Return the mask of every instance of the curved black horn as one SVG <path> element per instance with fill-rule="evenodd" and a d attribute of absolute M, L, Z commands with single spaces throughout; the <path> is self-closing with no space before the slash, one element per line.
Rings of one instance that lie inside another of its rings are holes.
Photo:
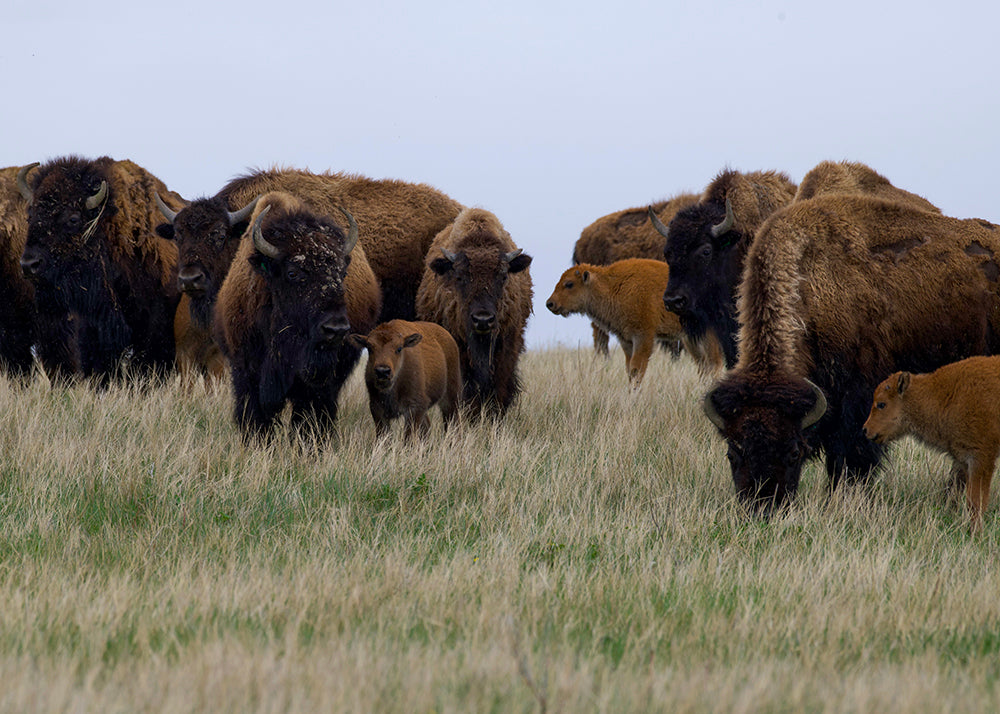
<path fill-rule="evenodd" d="M 170 209 L 165 203 L 159 195 L 158 192 L 154 192 L 154 197 L 157 207 L 170 224 L 173 224 L 178 213 Z"/>
<path fill-rule="evenodd" d="M 726 211 L 726 215 L 722 222 L 712 226 L 711 233 L 714 238 L 718 238 L 732 229 L 735 222 L 735 218 L 729 197 L 728 196 L 725 203 Z"/>
<path fill-rule="evenodd" d="M 659 234 L 665 238 L 668 237 L 668 229 L 656 213 L 652 206 L 648 206 L 647 211 L 652 224 Z"/>
<path fill-rule="evenodd" d="M 448 250 L 447 248 L 441 247 L 441 251 L 444 256 L 449 262 L 454 263 L 457 259 L 457 254 Z"/>
<path fill-rule="evenodd" d="M 228 221 L 230 226 L 233 226 L 240 222 L 248 219 L 252 213 L 263 194 L 260 194 L 249 203 L 241 209 L 235 212 L 227 212 Z"/>
<path fill-rule="evenodd" d="M 276 260 L 281 258 L 281 251 L 276 247 L 265 240 L 262 235 L 261 224 L 262 220 L 271 207 L 267 205 L 258 215 L 253 224 L 252 229 L 252 237 L 254 246 L 257 251 L 266 256 Z"/>
<path fill-rule="evenodd" d="M 102 204 L 107 197 L 108 189 L 107 181 L 101 180 L 101 185 L 96 193 L 87 198 L 85 205 L 87 210 L 92 210 Z"/>
<path fill-rule="evenodd" d="M 827 408 L 827 400 L 822 390 L 814 383 L 807 379 L 805 381 L 813 391 L 816 397 L 816 402 L 812 409 L 803 418 L 801 425 L 803 429 L 810 426 L 818 421 L 823 415 Z"/>
<path fill-rule="evenodd" d="M 20 193 L 26 201 L 31 202 L 33 195 L 32 189 L 28 186 L 26 178 L 28 173 L 34 168 L 40 165 L 38 161 L 24 166 L 18 171 L 16 178 L 16 183 Z"/>
<path fill-rule="evenodd" d="M 359 234 L 358 226 L 352 214 L 342 206 L 338 206 L 338 208 L 348 221 L 349 229 L 345 242 L 344 248 L 345 254 L 350 254 L 356 245 L 358 240 Z"/>
<path fill-rule="evenodd" d="M 503 258 L 504 262 L 508 264 L 520 255 L 524 250 L 519 248 L 515 250 L 504 254 Z"/>

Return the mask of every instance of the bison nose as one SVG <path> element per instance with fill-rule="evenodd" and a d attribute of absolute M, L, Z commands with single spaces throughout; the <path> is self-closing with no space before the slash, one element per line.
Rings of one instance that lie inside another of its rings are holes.
<path fill-rule="evenodd" d="M 391 376 L 391 367 L 383 365 L 378 365 L 373 368 L 373 373 L 378 379 L 383 381 L 388 380 Z"/>
<path fill-rule="evenodd" d="M 663 297 L 663 301 L 666 308 L 669 311 L 677 313 L 682 311 L 687 307 L 688 301 L 687 297 L 681 294 L 666 292 Z"/>
<path fill-rule="evenodd" d="M 42 258 L 35 254 L 25 253 L 20 259 L 21 268 L 24 276 L 29 278 L 38 276 L 41 270 L 43 263 Z"/>
<path fill-rule="evenodd" d="M 549 300 L 546 302 L 546 306 L 550 311 L 555 312 L 555 304 L 553 300 Z"/>
<path fill-rule="evenodd" d="M 319 327 L 319 337 L 321 341 L 328 342 L 342 341 L 350 331 L 350 324 L 341 319 L 331 318 L 321 323 Z"/>
<path fill-rule="evenodd" d="M 180 270 L 178 276 L 178 289 L 182 292 L 193 294 L 200 294 L 205 292 L 205 285 L 206 279 L 204 273 L 200 269 L 191 267 L 185 267 Z"/>
<path fill-rule="evenodd" d="M 495 314 L 481 311 L 475 313 L 471 316 L 473 328 L 475 332 L 482 333 L 490 332 L 494 327 L 496 320 Z"/>

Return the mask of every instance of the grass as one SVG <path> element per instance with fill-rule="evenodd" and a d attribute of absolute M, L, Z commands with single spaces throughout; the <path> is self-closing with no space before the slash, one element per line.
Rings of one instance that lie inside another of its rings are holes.
<path fill-rule="evenodd" d="M 689 361 L 655 356 L 640 393 L 629 394 L 620 353 L 603 362 L 584 350 L 547 349 L 524 356 L 525 395 L 505 422 L 441 430 L 438 416 L 427 442 L 404 445 L 399 436 L 377 443 L 358 373 L 344 391 L 337 438 L 317 451 L 283 434 L 268 448 L 245 448 L 230 421 L 229 391 L 181 386 L 50 389 L 44 379 L 22 388 L 0 380 L 0 702 L 1 711 L 671 711 L 987 711 L 1000 705 L 1000 608 L 996 510 L 988 511 L 982 534 L 970 537 L 962 510 L 943 501 L 944 459 L 911 442 L 898 445 L 876 483 L 827 497 L 819 463 L 808 466 L 794 508 L 767 523 L 748 518 L 734 500 L 723 447 L 697 405 L 706 388 Z"/>

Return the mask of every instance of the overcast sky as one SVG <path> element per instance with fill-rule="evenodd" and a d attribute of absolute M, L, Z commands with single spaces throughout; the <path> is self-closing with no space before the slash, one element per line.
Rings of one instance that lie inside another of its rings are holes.
<path fill-rule="evenodd" d="M 700 191 L 722 168 L 784 170 L 795 182 L 823 159 L 864 161 L 899 186 L 927 197 L 949 215 L 1000 220 L 996 167 L 1000 158 L 1000 52 L 997 40 L 1000 4 L 993 2 L 844 2 L 816 4 L 764 1 L 636 2 L 378 2 L 178 2 L 6 0 L 0 49 L 6 111 L 0 120 L 7 151 L 2 166 L 42 161 L 70 153 L 135 160 L 187 198 L 213 194 L 237 173 L 274 164 L 430 183 L 462 203 L 492 210 L 534 261 L 535 311 L 528 328 L 529 347 L 591 342 L 585 317 L 555 318 L 543 306 L 583 227 L 602 215 L 685 191 Z"/>

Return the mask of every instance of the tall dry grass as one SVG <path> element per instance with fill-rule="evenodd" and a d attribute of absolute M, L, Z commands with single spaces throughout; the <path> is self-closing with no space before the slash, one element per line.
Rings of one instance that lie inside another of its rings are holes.
<path fill-rule="evenodd" d="M 808 466 L 795 507 L 767 523 L 748 518 L 734 501 L 723 447 L 697 404 L 706 387 L 690 363 L 656 355 L 639 394 L 628 393 L 621 353 L 606 362 L 583 350 L 551 349 L 525 355 L 523 397 L 504 424 L 461 425 L 444 435 L 436 413 L 432 438 L 425 443 L 377 442 L 357 373 L 343 395 L 338 438 L 318 451 L 283 434 L 268 448 L 245 448 L 231 425 L 229 394 L 181 386 L 50 389 L 44 380 L 22 387 L 0 382 L 0 710 L 79 711 L 874 711 L 995 710 L 1000 702 L 1000 593 L 996 509 L 989 510 L 981 535 L 970 537 L 960 509 L 943 501 L 944 460 L 909 442 L 895 449 L 886 470 L 871 487 L 847 489 L 828 500 L 820 465 Z"/>

